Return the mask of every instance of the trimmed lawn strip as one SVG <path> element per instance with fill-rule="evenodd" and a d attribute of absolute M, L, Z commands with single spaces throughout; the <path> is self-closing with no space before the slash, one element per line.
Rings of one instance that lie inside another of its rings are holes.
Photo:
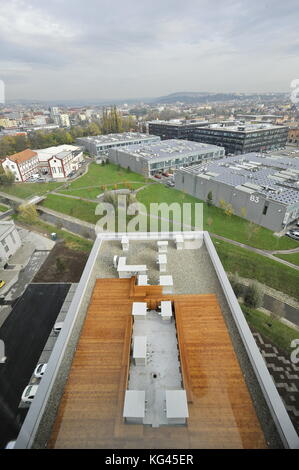
<path fill-rule="evenodd" d="M 0 212 L 5 212 L 9 210 L 10 208 L 11 207 L 7 206 L 0 204 Z"/>
<path fill-rule="evenodd" d="M 18 223 L 23 226 L 29 230 L 32 229 L 36 229 L 41 233 L 46 233 L 50 235 L 54 232 L 57 233 L 57 237 L 64 240 L 67 247 L 73 250 L 80 251 L 87 253 L 90 252 L 93 245 L 93 241 L 88 240 L 82 237 L 78 236 L 72 234 L 67 231 L 60 229 L 56 226 L 42 221 L 39 218 L 35 223 L 27 224 L 18 221 L 18 216 L 14 215 L 13 219 Z"/>
<path fill-rule="evenodd" d="M 52 183 L 15 183 L 10 186 L 0 186 L 0 191 L 23 199 L 36 195 L 44 195 L 47 191 L 51 191 L 58 187 L 64 183 L 58 182 L 54 182 Z"/>
<path fill-rule="evenodd" d="M 295 253 L 285 254 L 275 254 L 275 256 L 279 258 L 289 262 L 298 266 L 299 266 L 299 252 Z"/>
<path fill-rule="evenodd" d="M 46 199 L 47 200 L 42 201 L 41 205 L 50 209 L 57 211 L 93 224 L 95 224 L 100 217 L 95 215 L 96 203 L 80 200 L 49 194 Z"/>
<path fill-rule="evenodd" d="M 204 202 L 181 191 L 167 187 L 158 183 L 149 186 L 140 191 L 137 196 L 138 200 L 142 203 L 149 209 L 150 203 L 159 203 L 164 202 L 168 204 L 175 202 L 180 204 L 185 203 L 198 203 L 203 202 L 204 206 L 204 229 L 216 234 L 245 244 L 254 247 L 267 250 L 274 250 L 295 248 L 299 245 L 295 241 L 285 237 L 277 237 L 269 230 L 263 227 L 253 224 L 257 232 L 249 235 L 249 223 L 247 220 L 235 215 L 227 216 L 222 209 L 213 206 L 209 206 Z M 192 224 L 194 224 L 194 214 L 192 214 Z"/>
<path fill-rule="evenodd" d="M 299 332 L 295 329 L 288 326 L 282 323 L 277 319 L 273 318 L 258 310 L 249 308 L 243 304 L 240 304 L 242 310 L 249 325 L 251 326 L 259 332 L 265 337 L 268 338 L 271 343 L 289 353 L 290 353 L 294 350 L 290 346 L 292 340 L 298 338 L 299 338 Z"/>
<path fill-rule="evenodd" d="M 70 189 L 59 190 L 58 192 L 62 194 L 92 199 L 96 199 L 98 195 L 99 195 L 106 191 L 117 189 L 131 189 L 135 190 L 143 186 L 145 183 L 118 183 L 115 188 L 115 182 L 110 184 L 106 184 L 106 189 L 104 190 L 102 186 L 86 188 Z"/>
<path fill-rule="evenodd" d="M 261 255 L 251 252 L 248 250 L 214 238 L 213 242 L 217 252 L 226 271 L 233 273 L 237 272 L 242 277 L 254 279 L 279 291 L 284 292 L 299 301 L 299 292 L 298 288 L 299 282 L 299 271 L 287 266 L 281 264 L 271 259 L 266 258 Z"/>

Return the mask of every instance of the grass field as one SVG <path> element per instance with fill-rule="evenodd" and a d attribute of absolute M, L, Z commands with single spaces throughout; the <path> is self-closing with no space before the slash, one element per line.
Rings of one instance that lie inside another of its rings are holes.
<path fill-rule="evenodd" d="M 141 182 L 139 183 L 125 183 L 119 184 L 113 183 L 104 185 L 105 187 L 104 189 L 102 184 L 102 186 L 90 187 L 81 187 L 73 189 L 65 189 L 57 192 L 62 194 L 85 198 L 90 199 L 97 199 L 97 196 L 101 194 L 106 190 L 123 189 L 128 189 L 128 188 L 136 190 L 145 184 Z"/>
<path fill-rule="evenodd" d="M 287 261 L 298 266 L 299 266 L 299 252 L 295 253 L 275 255 L 277 257 Z M 298 242 L 298 246 L 299 248 L 299 244 Z"/>
<path fill-rule="evenodd" d="M 71 249 L 88 253 L 90 252 L 93 245 L 93 242 L 79 236 L 74 235 L 64 230 L 57 228 L 59 227 L 44 222 L 39 219 L 34 223 L 29 225 L 22 222 L 19 223 L 29 229 L 35 229 L 41 233 L 46 234 L 50 234 L 54 232 L 57 233 L 58 238 L 64 240 L 67 247 Z M 12 218 L 17 222 L 19 221 L 17 214 Z"/>
<path fill-rule="evenodd" d="M 9 207 L 4 205 L 0 204 L 0 212 L 5 212 L 10 209 Z"/>
<path fill-rule="evenodd" d="M 297 330 L 290 327 L 282 323 L 277 319 L 270 317 L 264 313 L 254 309 L 252 309 L 242 304 L 240 305 L 248 323 L 251 326 L 261 333 L 264 336 L 269 339 L 271 343 L 279 347 L 289 353 L 294 350 L 290 346 L 292 340 L 298 338 L 299 338 L 299 333 Z"/>
<path fill-rule="evenodd" d="M 136 173 L 130 172 L 113 164 L 100 165 L 92 162 L 89 166 L 88 172 L 84 175 L 71 183 L 68 188 L 70 190 L 82 188 L 90 186 L 94 186 L 101 187 L 102 185 L 119 184 L 127 182 L 144 183 L 149 181 L 141 175 Z"/>
<path fill-rule="evenodd" d="M 73 199 L 62 196 L 55 195 L 49 194 L 45 200 L 40 204 L 43 206 L 61 213 L 63 213 L 90 223 L 95 224 L 99 217 L 95 215 L 96 203 Z"/>
<path fill-rule="evenodd" d="M 238 272 L 239 276 L 251 279 L 255 279 L 260 282 L 279 291 L 283 292 L 298 300 L 299 300 L 299 291 L 298 287 L 299 283 L 299 271 L 275 261 L 264 257 L 263 256 L 220 240 L 214 238 L 213 242 L 223 265 L 225 270 L 232 273 Z"/>
<path fill-rule="evenodd" d="M 250 225 L 255 230 L 250 230 L 248 221 L 235 215 L 227 216 L 222 209 L 213 206 L 209 206 L 204 202 L 204 229 L 208 231 L 222 236 L 257 248 L 269 250 L 289 249 L 298 247 L 297 242 L 286 237 L 277 237 L 269 230 L 254 224 Z M 202 201 L 175 189 L 166 187 L 160 183 L 153 185 L 149 185 L 138 193 L 138 200 L 144 204 L 148 209 L 151 202 L 152 203 L 166 202 L 168 204 L 176 202 L 180 204 L 185 203 L 197 203 Z M 194 223 L 194 214 L 191 222 Z"/>
<path fill-rule="evenodd" d="M 51 183 L 16 183 L 10 186 L 6 186 L 0 185 L 0 191 L 23 199 L 36 195 L 42 195 L 49 191 L 53 190 L 61 185 L 63 183 Z"/>

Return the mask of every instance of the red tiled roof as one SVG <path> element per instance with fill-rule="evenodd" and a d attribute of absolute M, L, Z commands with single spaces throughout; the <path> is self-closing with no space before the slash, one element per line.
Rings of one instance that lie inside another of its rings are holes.
<path fill-rule="evenodd" d="M 37 153 L 29 149 L 27 149 L 23 151 L 6 157 L 13 161 L 19 163 L 21 163 L 27 160 L 29 160 L 35 156 L 37 156 Z"/>

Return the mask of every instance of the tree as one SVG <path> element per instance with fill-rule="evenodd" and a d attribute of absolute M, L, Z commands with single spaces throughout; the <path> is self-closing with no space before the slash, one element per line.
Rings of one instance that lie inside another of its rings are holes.
<path fill-rule="evenodd" d="M 254 308 L 258 308 L 262 305 L 263 299 L 263 294 L 260 287 L 259 286 L 254 280 L 253 282 L 251 282 L 249 286 L 246 288 L 244 298 L 244 303 L 249 307 Z"/>
<path fill-rule="evenodd" d="M 213 223 L 213 219 L 210 217 L 208 217 L 207 222 L 207 223 L 209 227 L 210 229 Z"/>
<path fill-rule="evenodd" d="M 64 272 L 65 272 L 66 268 L 65 262 L 64 261 L 61 257 L 57 257 L 56 260 L 56 271 L 60 274 Z"/>
<path fill-rule="evenodd" d="M 18 210 L 20 219 L 26 223 L 31 224 L 35 223 L 38 219 L 38 214 L 36 208 L 36 206 L 32 204 L 23 204 L 18 207 Z"/>
<path fill-rule="evenodd" d="M 212 191 L 209 191 L 207 197 L 207 201 L 206 201 L 208 206 L 212 206 L 213 204 L 213 196 Z"/>
<path fill-rule="evenodd" d="M 251 238 L 259 232 L 260 228 L 261 227 L 257 225 L 252 222 L 250 222 L 246 225 L 246 229 L 247 239 L 250 240 L 251 240 Z"/>
<path fill-rule="evenodd" d="M 241 296 L 243 296 L 242 295 L 244 291 L 244 287 L 240 281 L 240 280 L 239 276 L 237 272 L 234 272 L 236 273 L 229 277 L 231 278 L 229 279 L 232 287 L 237 298 Z"/>

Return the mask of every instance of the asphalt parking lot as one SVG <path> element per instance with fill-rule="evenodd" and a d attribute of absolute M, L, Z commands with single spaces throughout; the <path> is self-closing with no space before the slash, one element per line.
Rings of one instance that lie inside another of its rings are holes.
<path fill-rule="evenodd" d="M 0 448 L 4 447 L 9 440 L 13 440 L 17 435 L 24 418 L 24 410 L 17 409 L 24 389 L 29 382 L 36 365 L 44 348 L 71 284 L 61 284 L 30 284 L 25 292 L 15 304 L 11 313 L 0 329 L 0 339 L 4 341 L 6 362 L 0 365 Z"/>

